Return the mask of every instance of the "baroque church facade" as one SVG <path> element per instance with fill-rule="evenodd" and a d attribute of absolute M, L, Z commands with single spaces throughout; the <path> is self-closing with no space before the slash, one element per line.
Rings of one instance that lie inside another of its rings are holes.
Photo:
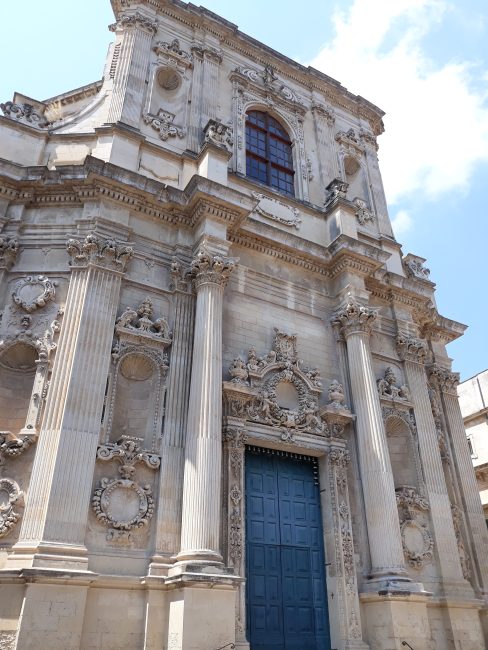
<path fill-rule="evenodd" d="M 240 32 L 235 25 L 204 9 L 176 0 L 112 0 L 115 24 L 102 80 L 41 102 L 19 94 L 1 105 L 0 130 L 0 485 L 0 649 L 105 650 L 291 650 L 479 650 L 485 647 L 488 577 L 487 532 L 456 394 L 457 377 L 444 346 L 462 334 L 465 327 L 438 313 L 425 259 L 402 251 L 392 232 L 379 169 L 377 137 L 383 132 L 382 111 L 326 75 L 292 61 Z"/>

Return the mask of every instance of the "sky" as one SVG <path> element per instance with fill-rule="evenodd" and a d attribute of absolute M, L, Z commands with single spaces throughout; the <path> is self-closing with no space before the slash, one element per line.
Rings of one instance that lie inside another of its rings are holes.
<path fill-rule="evenodd" d="M 404 250 L 426 258 L 432 280 L 437 284 L 436 301 L 441 314 L 470 326 L 463 337 L 448 346 L 449 355 L 454 358 L 453 369 L 460 372 L 463 381 L 488 367 L 488 345 L 486 339 L 488 315 L 487 297 L 488 223 L 487 206 L 488 172 L 488 3 L 484 0 L 305 0 L 297 5 L 296 0 L 249 0 L 231 3 L 227 0 L 207 0 L 204 6 L 238 25 L 244 32 L 305 65 L 311 65 L 337 79 L 352 92 L 363 96 L 385 110 L 385 132 L 379 139 L 379 157 L 395 234 Z M 101 78 L 107 47 L 113 36 L 106 27 L 114 20 L 109 0 L 45 0 L 26 0 L 16 3 L 3 2 L 0 8 L 0 101 L 11 100 L 14 91 L 42 100 Z"/>

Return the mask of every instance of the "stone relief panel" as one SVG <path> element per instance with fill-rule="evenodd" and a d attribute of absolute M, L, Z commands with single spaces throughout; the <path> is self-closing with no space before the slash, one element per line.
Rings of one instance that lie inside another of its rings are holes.
<path fill-rule="evenodd" d="M 160 465 L 160 456 L 145 450 L 141 447 L 142 439 L 124 436 L 117 441 L 99 446 L 97 453 L 97 461 L 103 462 L 114 461 L 118 466 L 116 476 L 102 477 L 92 496 L 92 507 L 98 521 L 108 528 L 106 540 L 112 543 L 125 545 L 134 542 L 133 533 L 136 529 L 147 528 L 154 512 L 154 502 L 151 483 L 136 479 L 136 465 L 143 464 L 151 470 L 157 470 Z"/>
<path fill-rule="evenodd" d="M 257 192 L 252 192 L 252 196 L 260 201 L 253 212 L 262 217 L 299 230 L 302 220 L 300 216 L 300 211 L 295 207 L 273 198 L 269 197 Z"/>
<path fill-rule="evenodd" d="M 275 327 L 275 336 L 272 349 L 262 357 L 258 357 L 255 348 L 251 348 L 246 362 L 241 357 L 235 358 L 229 370 L 231 380 L 224 383 L 224 393 L 228 415 L 234 417 L 268 426 L 279 432 L 280 439 L 285 442 L 294 442 L 296 433 L 312 434 L 329 438 L 333 436 L 340 437 L 346 424 L 352 419 L 352 415 L 344 403 L 344 393 L 342 387 L 338 382 L 334 382 L 329 390 L 329 404 L 319 407 L 319 398 L 323 390 L 318 369 L 301 367 L 297 354 L 297 336 L 286 334 Z"/>
<path fill-rule="evenodd" d="M 119 439 L 121 435 L 127 435 L 142 439 L 145 446 L 155 452 L 159 449 L 161 437 L 166 374 L 169 368 L 167 350 L 172 342 L 172 337 L 166 317 L 153 318 L 153 302 L 147 297 L 136 309 L 127 308 L 118 319 L 115 326 L 115 340 L 112 352 L 112 368 L 109 379 L 105 412 L 102 425 L 102 438 L 106 443 Z"/>
<path fill-rule="evenodd" d="M 385 398 L 392 401 L 410 402 L 410 392 L 407 386 L 399 383 L 397 376 L 391 366 L 388 366 L 384 372 L 384 376 L 378 379 L 377 382 L 378 391 L 380 398 Z"/>
<path fill-rule="evenodd" d="M 421 569 L 424 565 L 432 562 L 434 543 L 433 537 L 428 527 L 428 518 L 427 513 L 431 510 L 428 500 L 418 492 L 417 488 L 410 486 L 396 487 L 396 497 L 399 514 L 400 526 L 404 555 L 410 566 L 416 569 Z"/>
<path fill-rule="evenodd" d="M 464 520 L 462 511 L 456 504 L 451 504 L 451 510 L 454 527 L 458 549 L 464 578 L 469 581 L 473 577 L 471 560 L 470 555 L 463 540 L 463 534 Z"/>

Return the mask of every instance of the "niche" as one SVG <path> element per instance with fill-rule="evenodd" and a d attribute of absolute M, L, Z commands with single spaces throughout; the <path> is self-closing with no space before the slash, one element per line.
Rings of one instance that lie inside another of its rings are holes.
<path fill-rule="evenodd" d="M 411 429 L 405 420 L 398 416 L 392 416 L 387 419 L 385 424 L 390 460 L 394 478 L 395 488 L 402 486 L 413 486 L 418 487 L 418 475 L 415 449 Z"/>
<path fill-rule="evenodd" d="M 37 367 L 36 362 L 38 355 L 35 347 L 23 342 L 17 342 L 0 353 L 0 429 L 17 434 L 25 427 Z"/>

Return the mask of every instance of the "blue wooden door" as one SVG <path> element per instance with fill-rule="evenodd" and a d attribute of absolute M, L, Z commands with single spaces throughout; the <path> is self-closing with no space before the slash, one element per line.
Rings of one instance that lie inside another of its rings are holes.
<path fill-rule="evenodd" d="M 246 452 L 246 563 L 247 634 L 252 650 L 330 650 L 330 644 L 319 492 L 312 461 L 263 452 L 253 449 Z"/>

